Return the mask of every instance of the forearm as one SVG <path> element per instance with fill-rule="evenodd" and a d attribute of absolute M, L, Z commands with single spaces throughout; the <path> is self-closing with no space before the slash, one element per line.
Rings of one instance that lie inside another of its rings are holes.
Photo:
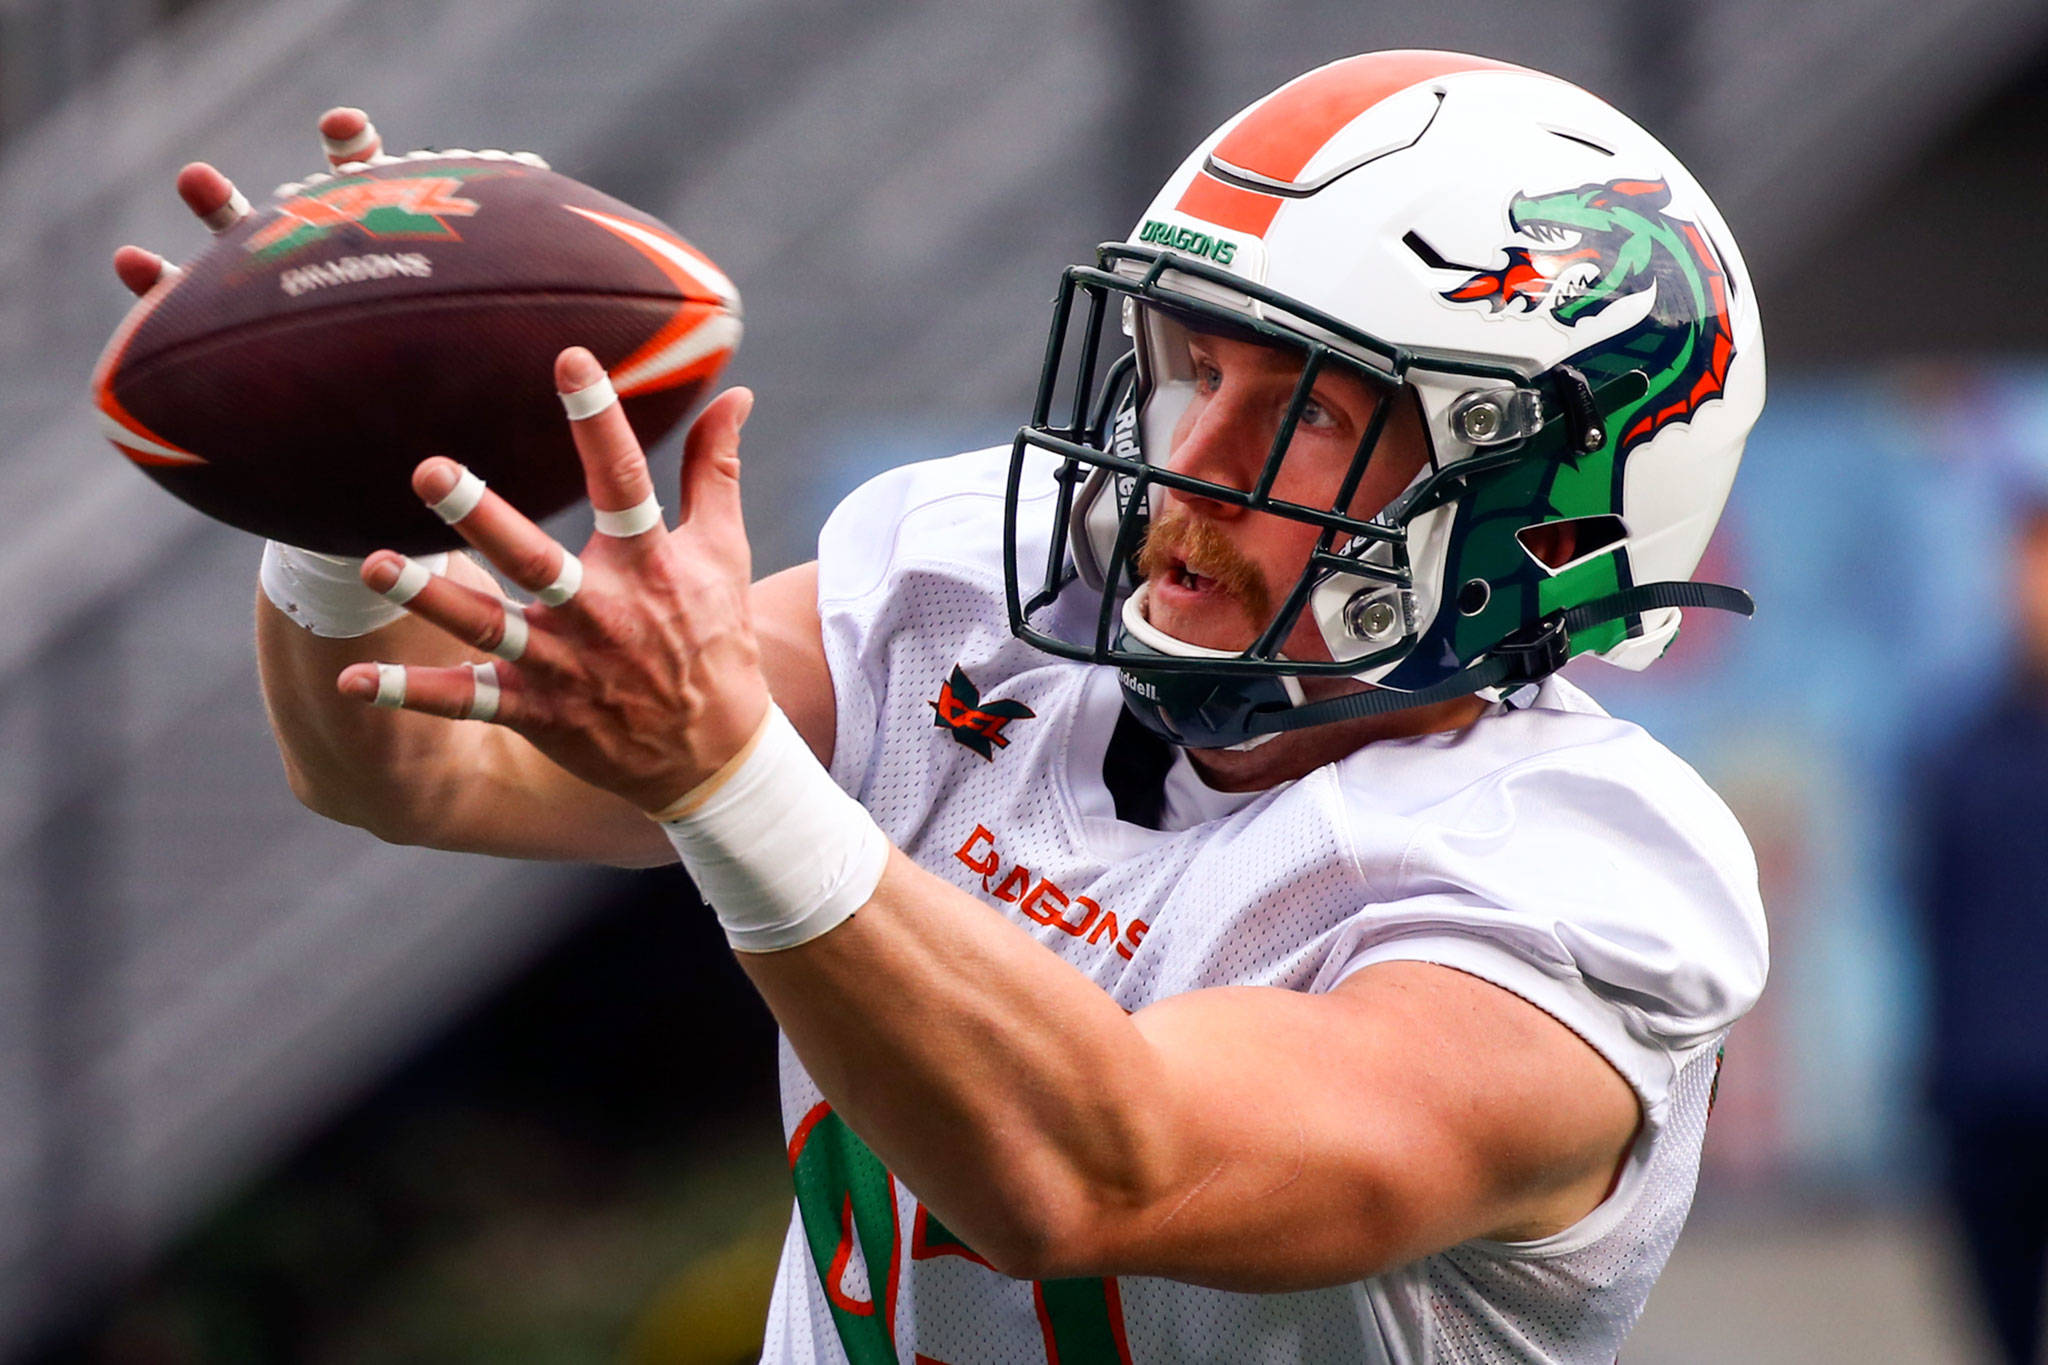
<path fill-rule="evenodd" d="M 1097 1222 L 1127 1215 L 1158 1199 L 1177 1176 L 1181 1155 L 1171 1149 L 1160 1060 L 1122 1009 L 1099 987 L 972 897 L 894 853 L 871 901 L 841 927 L 794 950 L 738 956 L 826 1097 L 918 1197 L 982 1254 L 1012 1273 L 1032 1274 L 1088 1237 Z"/>
<path fill-rule="evenodd" d="M 1623 1082 L 1562 1025 L 1490 984 L 1429 963 L 1386 963 L 1327 995 L 1258 987 L 1208 989 L 1170 998 L 1133 1015 L 1002 916 L 895 853 L 874 897 L 840 927 L 791 951 L 739 956 L 824 1096 L 921 1202 L 1000 1271 L 1034 1280 L 1115 1273 L 1162 1276 L 1239 1292 L 1289 1292 L 1354 1281 L 1475 1236 L 1538 1237 L 1568 1226 L 1601 1199 L 1632 1130 L 1634 1104 Z"/>
<path fill-rule="evenodd" d="M 257 664 L 269 718 L 292 791 L 312 810 L 394 842 L 513 857 L 589 860 L 649 866 L 673 860 L 666 843 L 628 803 L 569 777 L 513 732 L 482 725 L 447 725 L 416 713 L 364 705 L 337 692 L 335 679 L 344 667 L 360 661 L 402 659 L 427 665 L 472 662 L 486 657 L 409 614 L 365 636 L 326 638 L 303 628 L 259 592 L 256 603 Z M 490 577 L 461 555 L 450 559 L 449 575 L 471 586 L 492 590 Z"/>
<path fill-rule="evenodd" d="M 432 810 L 442 773 L 452 766 L 465 737 L 457 726 L 435 725 L 417 714 L 369 708 L 338 694 L 334 681 L 341 669 L 356 661 L 399 658 L 454 664 L 472 656 L 444 635 L 407 616 L 366 635 L 328 639 L 301 627 L 258 591 L 255 608 L 258 673 L 268 716 L 292 790 L 307 806 L 321 814 L 392 837 L 408 828 L 417 810 Z"/>

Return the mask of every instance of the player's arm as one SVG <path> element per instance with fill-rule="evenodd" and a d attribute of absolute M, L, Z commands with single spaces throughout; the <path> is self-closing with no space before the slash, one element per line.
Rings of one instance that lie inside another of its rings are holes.
<path fill-rule="evenodd" d="M 681 525 L 673 535 L 594 536 L 582 552 L 579 593 L 535 622 L 529 652 L 493 679 L 492 714 L 569 769 L 662 820 L 812 1077 L 873 1149 L 948 1226 L 1003 1271 L 1036 1278 L 1105 1273 L 1160 1274 L 1233 1289 L 1277 1290 L 1345 1282 L 1476 1236 L 1533 1237 L 1563 1228 L 1596 1206 L 1610 1185 L 1639 1122 L 1632 1090 L 1588 1043 L 1516 995 L 1445 967 L 1381 964 L 1320 997 L 1267 988 L 1201 991 L 1129 1016 L 1087 978 L 970 895 L 908 861 L 817 765 L 769 707 L 765 644 L 753 635 L 744 606 L 749 560 L 738 494 L 739 434 L 751 398 L 733 390 L 708 407 L 685 443 Z M 572 427 L 594 506 L 627 509 L 652 497 L 651 483 L 621 409 L 577 399 Z M 534 591 L 557 577 L 571 553 L 489 493 L 456 528 L 520 586 Z M 457 640 L 481 638 L 504 613 L 499 601 L 438 580 L 407 605 Z M 441 717 L 472 715 L 479 683 L 466 669 L 411 667 L 403 706 Z M 557 388 L 575 396 L 604 381 L 589 353 L 571 349 L 557 361 Z M 414 489 L 430 504 L 448 495 L 461 470 L 438 458 L 418 468 Z M 360 701 L 383 695 L 383 670 L 355 664 L 339 684 Z M 392 586 L 406 569 L 401 557 L 380 551 L 365 563 L 365 582 Z"/>
<path fill-rule="evenodd" d="M 368 708 L 337 693 L 334 680 L 350 663 L 392 659 L 426 667 L 484 663 L 492 638 L 460 642 L 411 614 L 364 636 L 328 639 L 305 629 L 257 593 L 257 659 L 267 710 L 292 791 L 311 809 L 394 842 L 514 857 L 608 862 L 631 866 L 674 862 L 675 853 L 657 827 L 627 801 L 569 775 L 515 731 L 486 724 L 453 725 L 403 710 Z M 750 591 L 750 606 L 771 693 L 822 762 L 830 762 L 835 716 L 818 615 L 816 564 L 805 564 L 762 579 Z M 487 573 L 464 556 L 450 556 L 448 583 L 494 597 L 499 589 Z"/>
<path fill-rule="evenodd" d="M 1638 1126 L 1639 1106 L 1624 1079 L 1579 1036 L 1523 999 L 1478 978 L 1427 963 L 1370 966 L 1325 996 L 1262 987 L 1200 990 L 1128 1015 L 1094 984 L 974 898 L 895 853 L 871 900 L 839 928 L 791 950 L 739 956 L 824 1095 L 899 1177 L 953 1231 L 1006 1273 L 1031 1278 L 1116 1274 L 1160 1275 L 1237 1291 L 1285 1291 L 1352 1281 L 1477 1236 L 1519 1241 L 1559 1231 L 1589 1212 L 1607 1195 Z"/>

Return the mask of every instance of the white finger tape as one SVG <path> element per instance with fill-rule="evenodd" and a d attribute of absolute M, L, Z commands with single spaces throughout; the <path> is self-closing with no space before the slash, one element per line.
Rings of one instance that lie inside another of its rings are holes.
<path fill-rule="evenodd" d="M 381 707 L 395 709 L 403 706 L 406 699 L 406 666 L 379 662 L 377 666 L 378 687 L 371 704 Z"/>
<path fill-rule="evenodd" d="M 250 202 L 239 188 L 231 186 L 231 194 L 226 202 L 202 218 L 204 224 L 212 233 L 219 234 L 232 228 L 251 212 Z"/>
<path fill-rule="evenodd" d="M 503 602 L 504 618 L 502 635 L 499 643 L 487 652 L 506 662 L 516 662 L 523 657 L 529 640 L 529 625 L 522 605 L 511 601 Z"/>
<path fill-rule="evenodd" d="M 487 485 L 481 477 L 465 467 L 455 485 L 438 501 L 430 505 L 430 509 L 446 524 L 455 524 L 472 513 L 480 501 Z"/>
<path fill-rule="evenodd" d="M 357 159 L 378 143 L 379 137 L 373 125 L 367 119 L 359 133 L 347 139 L 338 139 L 322 136 L 323 145 L 329 159 L 340 162 Z"/>
<path fill-rule="evenodd" d="M 360 580 L 361 559 L 323 555 L 270 541 L 264 549 L 259 579 L 267 598 L 287 617 L 314 634 L 329 638 L 356 638 L 394 622 L 406 614 L 400 607 L 366 587 Z M 443 553 L 424 557 L 421 564 L 431 573 L 444 573 L 449 557 Z"/>
<path fill-rule="evenodd" d="M 414 599 L 432 580 L 433 574 L 419 561 L 406 557 L 399 575 L 392 585 L 380 594 L 385 600 L 396 605 L 404 605 Z"/>
<path fill-rule="evenodd" d="M 558 607 L 573 599 L 582 586 L 583 572 L 580 560 L 575 554 L 564 549 L 562 565 L 554 580 L 535 594 L 538 600 L 547 606 Z"/>
<path fill-rule="evenodd" d="M 567 415 L 571 421 L 586 420 L 603 412 L 617 402 L 617 395 L 608 375 L 601 374 L 598 380 L 585 388 L 572 392 L 557 394 Z"/>
<path fill-rule="evenodd" d="M 473 681 L 473 695 L 465 718 L 482 721 L 492 721 L 497 717 L 501 694 L 495 663 L 477 663 L 469 665 Z"/>
<path fill-rule="evenodd" d="M 594 514 L 595 528 L 599 533 L 616 538 L 629 538 L 663 526 L 662 509 L 656 496 L 651 493 L 641 502 L 627 509 L 615 511 L 596 509 Z"/>

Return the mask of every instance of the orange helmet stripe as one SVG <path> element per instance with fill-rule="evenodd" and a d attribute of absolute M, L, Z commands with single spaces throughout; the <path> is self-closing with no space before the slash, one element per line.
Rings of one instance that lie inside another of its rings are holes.
<path fill-rule="evenodd" d="M 1179 212 L 1232 230 L 1262 237 L 1283 201 L 1278 197 L 1251 191 L 1221 181 L 1204 171 L 1196 174 L 1176 207 Z"/>
<path fill-rule="evenodd" d="M 1464 54 L 1426 50 L 1403 50 L 1360 55 L 1320 68 L 1286 85 L 1258 105 L 1211 150 L 1222 163 L 1280 182 L 1292 182 L 1322 147 L 1346 125 L 1391 95 L 1440 76 L 1472 70 L 1526 71 L 1512 64 Z M 1281 198 L 1227 185 L 1204 173 L 1198 173 L 1177 205 L 1178 211 L 1227 228 L 1262 236 L 1280 207 Z"/>

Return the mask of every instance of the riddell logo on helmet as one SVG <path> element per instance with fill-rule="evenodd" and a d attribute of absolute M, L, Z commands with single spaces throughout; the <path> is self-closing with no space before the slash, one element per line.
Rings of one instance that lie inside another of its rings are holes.
<path fill-rule="evenodd" d="M 369 238 L 460 238 L 448 219 L 473 216 L 482 206 L 458 193 L 463 179 L 498 173 L 482 168 L 450 167 L 402 177 L 355 177 L 340 179 L 277 204 L 275 218 L 251 235 L 244 245 L 249 253 L 268 260 L 288 255 L 321 240 L 340 228 L 352 228 Z"/>
<path fill-rule="evenodd" d="M 1134 461 L 1142 458 L 1137 436 L 1137 414 L 1134 407 L 1127 406 L 1118 413 L 1114 423 L 1112 451 L 1117 457 Z"/>

